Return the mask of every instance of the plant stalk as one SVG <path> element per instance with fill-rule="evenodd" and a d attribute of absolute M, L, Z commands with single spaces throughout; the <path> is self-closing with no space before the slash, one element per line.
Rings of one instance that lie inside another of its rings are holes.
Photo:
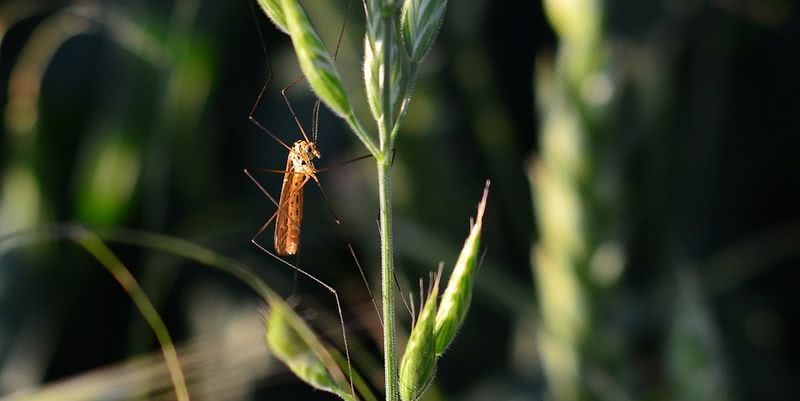
<path fill-rule="evenodd" d="M 382 271 L 382 300 L 384 327 L 385 383 L 386 401 L 397 401 L 399 393 L 398 365 L 395 332 L 395 300 L 393 276 L 393 255 L 391 185 L 391 161 L 389 157 L 377 161 L 379 192 L 379 201 Z"/>
<path fill-rule="evenodd" d="M 385 391 L 385 401 L 399 401 L 399 387 L 398 360 L 396 342 L 394 284 L 392 226 L 392 212 L 391 169 L 392 159 L 390 153 L 393 146 L 394 138 L 391 134 L 394 128 L 392 112 L 391 86 L 392 56 L 390 46 L 392 45 L 394 0 L 385 0 L 383 4 L 382 17 L 383 66 L 382 83 L 382 103 L 383 115 L 379 125 L 380 147 L 381 157 L 377 159 L 377 169 L 379 185 L 379 201 L 382 271 L 382 299 L 384 327 Z"/>

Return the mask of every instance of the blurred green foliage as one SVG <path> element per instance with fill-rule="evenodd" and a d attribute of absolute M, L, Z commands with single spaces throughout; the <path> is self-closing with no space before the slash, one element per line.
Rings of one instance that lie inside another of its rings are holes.
<path fill-rule="evenodd" d="M 576 398 L 627 400 L 792 400 L 798 374 L 795 286 L 800 249 L 800 165 L 797 161 L 800 95 L 800 10 L 791 0 L 669 0 L 661 2 L 593 1 L 594 23 L 569 26 L 570 13 L 554 13 L 558 0 L 539 2 L 451 1 L 438 37 L 419 70 L 415 95 L 399 138 L 394 170 L 397 263 L 404 293 L 441 260 L 453 266 L 483 181 L 491 177 L 493 189 L 481 237 L 486 256 L 475 275 L 475 294 L 470 313 L 446 358 L 438 361 L 436 382 L 424 399 L 559 399 L 544 346 L 561 325 L 580 326 L 574 382 Z M 336 344 L 339 331 L 329 294 L 253 248 L 248 241 L 275 209 L 241 172 L 244 167 L 283 168 L 286 151 L 246 119 L 271 67 L 272 79 L 254 117 L 287 141 L 300 137 L 279 92 L 300 74 L 288 39 L 249 3 L 181 0 L 163 2 L 10 0 L 0 4 L 0 71 L 4 117 L 0 135 L 0 235 L 61 220 L 140 228 L 193 240 L 258 268 L 263 279 L 286 296 L 292 294 L 317 331 Z M 158 350 L 125 296 L 91 258 L 70 245 L 56 242 L 0 253 L 0 395 L 68 379 L 63 388 L 121 390 L 151 388 L 153 397 L 169 391 L 163 366 L 143 352 Z M 162 314 L 184 358 L 191 394 L 199 399 L 326 399 L 269 362 L 263 335 L 242 336 L 263 326 L 257 319 L 263 307 L 230 276 L 193 268 L 195 263 L 134 246 L 115 246 L 115 252 L 136 274 Z M 300 265 L 336 286 L 342 296 L 353 361 L 373 387 L 380 327 L 341 237 L 318 191 L 308 190 Z M 376 187 L 368 161 L 334 169 L 321 177 L 373 284 L 377 282 Z M 352 6 L 337 66 L 348 92 L 360 94 L 364 23 L 361 7 Z M 339 120 L 323 109 L 319 124 L 320 167 L 361 155 L 360 146 Z M 342 25 L 347 2 L 303 2 L 327 46 L 332 47 Z M 566 263 L 549 249 L 531 263 L 531 243 L 544 244 L 551 236 L 558 251 L 580 256 L 568 279 L 531 273 Z M 305 127 L 310 127 L 314 98 L 306 85 L 287 92 Z M 532 159 L 558 170 L 534 184 L 534 192 L 552 184 L 551 198 L 532 197 L 528 177 Z M 371 111 L 364 96 L 353 96 L 354 111 L 365 120 Z M 271 193 L 280 190 L 280 176 L 259 177 Z M 584 218 L 559 224 L 559 213 L 572 209 Z M 573 197 L 557 196 L 567 172 Z M 402 313 L 404 331 L 411 319 Z M 586 314 L 574 322 L 575 309 Z"/>

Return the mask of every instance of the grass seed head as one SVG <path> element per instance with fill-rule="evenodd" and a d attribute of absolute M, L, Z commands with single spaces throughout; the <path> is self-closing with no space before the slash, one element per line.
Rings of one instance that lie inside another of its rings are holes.
<path fill-rule="evenodd" d="M 441 304 L 437 312 L 435 323 L 436 351 L 437 355 L 441 355 L 452 341 L 465 318 L 468 311 L 471 299 L 473 284 L 473 274 L 477 263 L 482 227 L 482 222 L 488 195 L 489 181 L 487 181 L 481 202 L 478 207 L 477 217 L 465 242 L 442 297 Z"/>
<path fill-rule="evenodd" d="M 437 355 L 436 350 L 436 340 L 434 334 L 434 330 L 437 305 L 437 299 L 439 291 L 439 280 L 441 273 L 441 267 L 428 293 L 426 303 L 421 309 L 413 328 L 400 365 L 400 396 L 403 401 L 416 401 L 430 384 L 435 376 Z"/>
<path fill-rule="evenodd" d="M 276 26 L 281 31 L 288 34 L 288 30 L 287 26 L 286 17 L 281 4 L 281 0 L 257 0 L 258 4 L 265 13 L 269 18 Z"/>
<path fill-rule="evenodd" d="M 331 56 L 312 24 L 306 12 L 297 0 L 281 0 L 282 10 L 285 15 L 287 25 L 301 69 L 315 93 L 339 116 L 346 119 L 352 114 L 352 107 L 338 72 Z"/>
<path fill-rule="evenodd" d="M 437 35 L 443 18 L 446 7 L 446 0 L 408 0 L 404 2 L 401 19 L 401 30 L 404 44 L 410 58 L 411 62 L 418 63 L 426 55 Z"/>
<path fill-rule="evenodd" d="M 297 314 L 282 300 L 273 297 L 270 301 L 270 309 L 269 316 L 266 322 L 266 339 L 272 353 L 275 357 L 285 363 L 296 376 L 316 389 L 331 392 L 348 401 L 355 399 L 351 392 L 349 383 L 333 357 L 321 341 Z"/>

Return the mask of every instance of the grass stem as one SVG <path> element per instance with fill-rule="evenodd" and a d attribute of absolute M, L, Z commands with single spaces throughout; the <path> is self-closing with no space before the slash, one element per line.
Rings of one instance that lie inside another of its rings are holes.
<path fill-rule="evenodd" d="M 386 401 L 397 401 L 399 392 L 398 385 L 398 365 L 395 332 L 395 305 L 393 281 L 393 257 L 391 183 L 391 160 L 386 158 L 377 161 L 379 192 L 379 202 L 382 272 L 382 297 L 384 328 L 385 382 Z"/>
<path fill-rule="evenodd" d="M 380 147 L 381 157 L 377 159 L 377 170 L 379 189 L 379 217 L 380 215 L 382 297 L 384 328 L 384 352 L 385 364 L 384 368 L 386 401 L 397 401 L 399 397 L 398 357 L 396 345 L 394 284 L 392 226 L 392 212 L 391 167 L 392 159 L 389 155 L 393 146 L 394 138 L 391 134 L 394 128 L 392 97 L 392 51 L 388 47 L 393 41 L 394 22 L 392 10 L 395 6 L 393 0 L 385 0 L 382 14 L 383 28 L 381 33 L 383 46 L 382 101 L 383 116 L 379 124 Z"/>

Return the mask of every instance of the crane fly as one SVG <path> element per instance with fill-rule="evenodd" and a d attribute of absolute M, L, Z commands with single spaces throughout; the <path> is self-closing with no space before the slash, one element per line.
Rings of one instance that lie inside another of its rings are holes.
<path fill-rule="evenodd" d="M 313 158 L 320 158 L 321 156 L 314 142 L 303 140 L 298 140 L 293 145 L 288 155 L 278 206 L 277 217 L 275 225 L 274 245 L 277 255 L 295 255 L 298 251 L 303 214 L 304 186 L 312 178 L 316 180 L 316 170 L 313 162 Z"/>

